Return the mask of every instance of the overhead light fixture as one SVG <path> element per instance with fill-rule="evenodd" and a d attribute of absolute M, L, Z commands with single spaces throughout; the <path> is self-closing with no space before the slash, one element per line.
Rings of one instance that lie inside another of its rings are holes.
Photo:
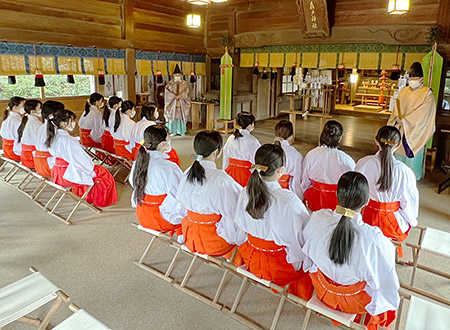
<path fill-rule="evenodd" d="M 186 23 L 188 27 L 193 28 L 199 28 L 201 25 L 201 16 L 197 14 L 188 14 L 187 16 Z"/>
<path fill-rule="evenodd" d="M 216 3 L 223 3 L 229 1 L 227 0 L 211 0 L 211 2 Z"/>
<path fill-rule="evenodd" d="M 194 5 L 202 6 L 206 6 L 210 4 L 211 2 L 211 0 L 187 0 L 188 3 Z"/>
<path fill-rule="evenodd" d="M 389 0 L 388 9 L 388 13 L 392 15 L 400 15 L 405 14 L 409 11 L 410 5 L 410 0 Z"/>

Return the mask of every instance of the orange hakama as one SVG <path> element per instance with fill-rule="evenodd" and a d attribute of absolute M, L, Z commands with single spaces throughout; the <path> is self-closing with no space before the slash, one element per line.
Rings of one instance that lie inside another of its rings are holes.
<path fill-rule="evenodd" d="M 277 245 L 274 241 L 268 241 L 260 239 L 248 234 L 248 239 L 239 248 L 240 255 L 247 266 L 247 270 L 259 278 L 271 281 L 278 285 L 283 286 L 290 284 L 288 291 L 293 294 L 298 296 L 308 301 L 312 296 L 313 292 L 313 288 L 310 277 L 301 268 L 298 272 L 286 259 L 287 254 L 284 246 Z"/>
<path fill-rule="evenodd" d="M 34 160 L 33 152 L 37 150 L 36 149 L 34 145 L 28 145 L 22 144 L 21 161 L 21 163 L 25 166 L 29 168 L 33 168 L 35 167 Z"/>
<path fill-rule="evenodd" d="M 50 152 L 36 150 L 34 157 L 34 161 L 35 169 L 36 173 L 44 177 L 51 177 L 51 170 L 48 164 L 48 158 L 53 156 L 49 153 Z"/>
<path fill-rule="evenodd" d="M 114 140 L 114 145 L 115 153 L 116 155 L 127 159 L 128 160 L 132 161 L 133 159 L 133 154 L 125 147 L 130 143 L 125 140 Z"/>
<path fill-rule="evenodd" d="M 93 179 L 94 185 L 86 198 L 87 202 L 97 207 L 106 207 L 118 202 L 115 180 L 109 171 L 105 168 L 96 164 L 94 167 L 94 171 L 96 175 Z M 70 164 L 61 158 L 56 158 L 55 165 L 51 171 L 51 176 L 54 182 L 64 187 L 73 187 L 72 192 L 81 198 L 89 187 L 90 186 L 70 182 L 63 177 L 66 170 L 69 165 Z"/>
<path fill-rule="evenodd" d="M 141 206 L 139 203 L 136 208 L 136 216 L 140 223 L 143 227 L 158 231 L 164 232 L 168 232 L 172 235 L 174 232 L 178 235 L 181 235 L 181 224 L 177 225 L 172 224 L 163 218 L 160 212 L 159 207 L 163 202 L 167 195 L 168 194 L 156 196 L 152 195 L 145 195 Z"/>
<path fill-rule="evenodd" d="M 252 163 L 249 161 L 240 160 L 232 158 L 229 159 L 229 164 L 225 171 L 228 174 L 238 183 L 243 187 L 247 187 L 248 181 L 252 173 L 251 170 Z"/>
<path fill-rule="evenodd" d="M 114 139 L 110 132 L 106 130 L 105 130 L 102 136 L 101 141 L 101 148 L 106 151 L 113 154 L 115 153 L 114 143 Z"/>
<path fill-rule="evenodd" d="M 289 182 L 291 178 L 292 177 L 288 174 L 283 174 L 278 181 L 280 185 L 283 189 L 290 189 Z"/>
<path fill-rule="evenodd" d="M 335 210 L 338 204 L 337 197 L 337 185 L 323 183 L 312 180 L 312 186 L 304 194 L 304 198 L 308 207 L 312 212 L 317 211 L 321 209 L 328 209 Z"/>
<path fill-rule="evenodd" d="M 101 144 L 96 142 L 92 139 L 90 135 L 91 131 L 90 129 L 80 129 L 80 141 L 81 145 L 88 147 L 102 148 L 102 146 Z"/>
<path fill-rule="evenodd" d="M 14 148 L 15 140 L 5 139 L 3 139 L 3 146 L 4 156 L 9 159 L 16 161 L 20 161 L 21 160 L 21 156 L 14 153 L 13 148 Z"/>
<path fill-rule="evenodd" d="M 334 282 L 328 278 L 319 270 L 315 273 L 309 273 L 318 297 L 326 305 L 333 309 L 352 314 L 358 314 L 354 322 L 359 322 L 363 314 L 367 314 L 364 324 L 368 330 L 376 330 L 380 326 L 388 328 L 395 319 L 396 315 L 396 311 L 388 311 L 378 315 L 373 316 L 367 313 L 365 306 L 371 302 L 372 298 L 364 290 L 366 283 L 365 281 L 346 286 L 341 285 Z M 337 322 L 333 321 L 333 325 L 339 325 Z"/>

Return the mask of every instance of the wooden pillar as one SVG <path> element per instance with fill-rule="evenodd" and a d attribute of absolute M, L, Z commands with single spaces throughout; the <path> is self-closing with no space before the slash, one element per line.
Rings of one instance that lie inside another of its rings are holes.
<path fill-rule="evenodd" d="M 133 100 L 131 101 L 136 102 L 136 90 L 135 69 L 136 71 L 135 64 L 135 50 L 127 47 L 126 52 L 126 68 L 127 72 L 126 79 L 126 99 Z"/>

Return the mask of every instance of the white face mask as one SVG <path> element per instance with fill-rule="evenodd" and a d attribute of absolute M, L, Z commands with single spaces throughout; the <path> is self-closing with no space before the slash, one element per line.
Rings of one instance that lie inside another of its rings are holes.
<path fill-rule="evenodd" d="M 67 128 L 66 126 L 67 131 L 71 132 L 75 129 L 76 123 L 73 121 L 71 121 L 67 126 Z"/>
<path fill-rule="evenodd" d="M 172 151 L 171 141 L 170 140 L 165 142 L 167 142 L 167 144 L 166 148 L 165 153 L 168 153 Z"/>
<path fill-rule="evenodd" d="M 176 75 L 172 78 L 174 78 L 174 82 L 180 82 L 181 80 L 181 76 Z"/>
<path fill-rule="evenodd" d="M 24 108 L 20 108 L 19 111 L 20 115 L 26 114 L 25 113 L 25 112 Z"/>
<path fill-rule="evenodd" d="M 410 80 L 409 83 L 409 87 L 413 88 L 411 89 L 416 89 L 420 87 L 422 83 L 422 80 Z"/>
<path fill-rule="evenodd" d="M 129 117 L 132 118 L 136 115 L 136 111 L 134 110 L 133 110 L 129 112 Z"/>

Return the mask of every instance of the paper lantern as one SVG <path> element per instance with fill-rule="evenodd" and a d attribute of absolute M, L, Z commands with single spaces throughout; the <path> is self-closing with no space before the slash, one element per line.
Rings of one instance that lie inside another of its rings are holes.
<path fill-rule="evenodd" d="M 410 5 L 410 0 L 389 0 L 388 11 L 389 14 L 394 15 L 400 15 L 405 14 L 409 11 Z"/>
<path fill-rule="evenodd" d="M 197 28 L 201 27 L 201 16 L 197 14 L 188 14 L 186 19 L 186 23 L 188 27 L 193 28 Z"/>

